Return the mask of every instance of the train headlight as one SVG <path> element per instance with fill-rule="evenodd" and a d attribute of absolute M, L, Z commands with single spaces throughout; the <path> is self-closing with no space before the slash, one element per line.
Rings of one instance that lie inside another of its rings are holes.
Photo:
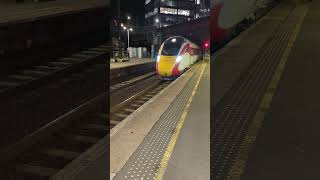
<path fill-rule="evenodd" d="M 157 63 L 159 63 L 160 59 L 160 55 L 158 55 L 157 58 Z"/>
<path fill-rule="evenodd" d="M 178 63 L 182 60 L 182 56 L 177 56 L 176 61 Z"/>

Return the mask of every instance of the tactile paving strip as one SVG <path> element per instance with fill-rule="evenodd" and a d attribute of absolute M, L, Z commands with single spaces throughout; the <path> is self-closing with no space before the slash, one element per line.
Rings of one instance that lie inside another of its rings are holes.
<path fill-rule="evenodd" d="M 200 73 L 199 69 L 192 77 L 180 94 L 176 98 L 168 108 L 162 115 L 150 132 L 145 138 L 143 142 L 133 154 L 125 165 L 117 175 L 114 179 L 117 180 L 149 180 L 154 179 L 159 168 L 162 158 L 174 132 L 178 122 L 192 92 Z M 200 64 L 198 68 L 201 68 Z"/>

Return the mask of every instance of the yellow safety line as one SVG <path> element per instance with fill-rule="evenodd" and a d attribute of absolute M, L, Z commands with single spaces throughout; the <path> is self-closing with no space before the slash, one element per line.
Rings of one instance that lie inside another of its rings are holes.
<path fill-rule="evenodd" d="M 244 171 L 249 154 L 249 152 L 255 142 L 258 132 L 261 127 L 265 117 L 266 112 L 270 107 L 272 99 L 285 68 L 288 58 L 297 36 L 300 31 L 303 21 L 307 13 L 308 9 L 309 8 L 305 8 L 302 15 L 299 20 L 295 27 L 287 45 L 284 53 L 274 74 L 266 92 L 264 95 L 258 110 L 255 115 L 252 124 L 249 129 L 248 133 L 245 137 L 243 142 L 240 147 L 240 151 L 238 156 L 236 160 L 233 164 L 227 178 L 229 180 L 239 180 Z"/>
<path fill-rule="evenodd" d="M 206 67 L 206 64 L 205 64 L 193 90 L 193 91 L 183 111 L 176 128 L 174 133 L 171 138 L 170 142 L 165 152 L 163 157 L 159 168 L 157 173 L 156 174 L 155 180 L 162 180 L 169 161 L 173 151 L 183 125 L 185 120 L 191 104 L 194 96 L 198 87 L 202 76 Z"/>

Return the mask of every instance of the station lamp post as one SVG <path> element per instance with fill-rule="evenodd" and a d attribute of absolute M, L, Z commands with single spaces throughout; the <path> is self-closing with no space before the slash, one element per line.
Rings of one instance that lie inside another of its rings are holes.
<path fill-rule="evenodd" d="M 155 21 L 157 29 L 159 26 L 160 28 L 160 22 L 159 18 L 156 18 Z"/>
<path fill-rule="evenodd" d="M 152 58 L 157 57 L 157 51 L 159 47 L 159 38 L 157 33 L 157 29 L 160 28 L 160 21 L 158 17 L 157 16 L 154 20 L 154 22 L 153 26 L 155 27 L 155 31 L 153 33 L 153 43 L 151 49 L 152 47 L 152 56 L 151 54 Z"/>
<path fill-rule="evenodd" d="M 129 45 L 130 41 L 130 31 L 133 31 L 133 28 L 127 27 L 124 26 L 123 29 L 127 31 L 128 47 L 129 49 L 130 45 L 130 43 Z"/>

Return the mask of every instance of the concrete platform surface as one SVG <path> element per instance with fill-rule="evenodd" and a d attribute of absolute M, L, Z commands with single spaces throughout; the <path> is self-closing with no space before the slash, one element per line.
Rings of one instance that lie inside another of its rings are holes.
<path fill-rule="evenodd" d="M 210 97 L 210 66 L 208 65 L 205 70 L 195 95 L 192 102 L 184 124 L 170 160 L 163 180 L 209 180 L 210 178 Z"/>
<path fill-rule="evenodd" d="M 312 1 L 309 5 L 309 9 L 289 55 L 287 64 L 277 90 L 273 98 L 271 106 L 265 117 L 264 123 L 257 138 L 257 142 L 249 156 L 249 160 L 244 174 L 241 179 L 250 180 L 258 179 L 261 180 L 297 180 L 306 179 L 311 180 L 320 179 L 319 167 L 320 155 L 320 145 L 318 141 L 320 136 L 320 130 L 319 132 L 320 123 L 319 119 L 320 115 L 320 98 L 319 94 L 320 88 L 319 80 L 320 74 L 320 64 L 319 60 L 320 54 L 319 48 L 320 40 L 320 3 L 319 1 Z"/>
<path fill-rule="evenodd" d="M 212 147 L 211 156 L 213 160 L 212 164 L 213 178 L 218 180 L 229 179 L 239 179 L 245 167 L 248 155 L 255 140 L 256 130 L 259 129 L 261 121 L 255 121 L 255 117 L 264 117 L 257 112 L 266 111 L 266 103 L 260 102 L 263 99 L 271 99 L 267 95 L 269 82 L 273 77 L 275 70 L 281 59 L 296 24 L 303 9 L 296 9 L 293 5 L 283 4 L 278 5 L 263 17 L 254 25 L 230 43 L 217 54 L 212 66 L 213 87 L 211 97 L 213 96 L 213 116 L 211 132 L 211 141 Z M 263 169 L 264 161 L 259 161 L 260 168 Z M 252 179 L 260 179 L 264 176 L 256 176 Z M 265 154 L 261 153 L 260 155 L 266 158 Z M 281 171 L 280 166 L 277 170 Z M 275 139 L 275 136 L 269 140 Z M 283 128 L 284 133 L 286 128 Z"/>
<path fill-rule="evenodd" d="M 114 175 L 118 173 L 130 157 L 140 144 L 156 122 L 183 88 L 190 78 L 196 71 L 193 69 L 184 74 L 177 80 L 153 98 L 146 103 L 136 111 L 114 128 L 110 132 L 111 136 L 110 147 L 110 173 Z"/>
<path fill-rule="evenodd" d="M 116 130 L 116 133 L 111 132 L 111 165 L 110 169 L 111 173 L 111 178 L 116 177 L 115 179 L 120 179 L 125 178 L 126 175 L 124 174 L 128 166 L 133 160 L 140 151 L 141 147 L 143 147 L 146 141 L 150 140 L 150 134 L 154 133 L 156 128 L 161 124 L 160 120 L 163 115 L 172 105 L 176 101 L 176 97 L 181 93 L 187 84 L 190 84 L 190 79 L 194 79 L 194 74 L 200 73 L 196 71 L 200 69 L 200 64 L 196 65 L 192 69 L 184 74 L 177 80 L 155 97 L 155 99 L 147 104 L 139 110 L 128 119 L 125 120 L 124 125 L 122 125 L 121 129 Z M 159 160 L 153 162 L 154 168 L 158 167 L 161 157 L 153 156 Z M 167 127 L 165 131 L 171 131 L 171 128 Z M 163 148 L 160 144 L 159 149 Z M 148 169 L 153 171 L 154 173 L 153 169 Z M 148 177 L 144 178 L 148 180 Z M 161 136 L 165 136 L 164 134 Z"/>

